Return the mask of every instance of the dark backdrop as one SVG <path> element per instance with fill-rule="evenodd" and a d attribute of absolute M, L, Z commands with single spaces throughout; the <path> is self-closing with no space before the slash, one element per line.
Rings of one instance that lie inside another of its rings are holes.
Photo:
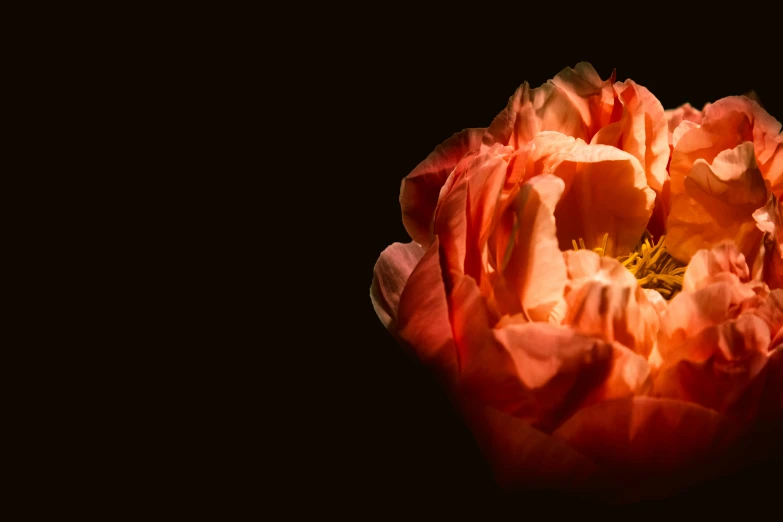
<path fill-rule="evenodd" d="M 349 80 L 336 87 L 347 133 L 339 145 L 352 151 L 340 174 L 346 182 L 346 203 L 340 210 L 351 241 L 359 254 L 348 260 L 357 281 L 357 311 L 348 318 L 347 343 L 334 384 L 339 393 L 333 409 L 340 414 L 339 453 L 334 465 L 348 469 L 333 485 L 347 498 L 373 506 L 413 506 L 425 501 L 436 508 L 517 504 L 500 495 L 471 436 L 430 376 L 399 348 L 374 314 L 369 297 L 372 268 L 379 254 L 389 243 L 409 241 L 401 222 L 398 200 L 400 181 L 443 140 L 466 127 L 487 127 L 523 80 L 536 87 L 567 66 L 589 60 L 604 79 L 616 68 L 618 80 L 632 79 L 650 89 L 667 109 L 688 102 L 699 109 L 705 102 L 754 90 L 771 115 L 783 119 L 774 63 L 780 63 L 773 46 L 764 39 L 745 46 L 725 33 L 707 34 L 705 28 L 669 21 L 665 34 L 647 28 L 619 27 L 601 31 L 570 33 L 570 38 L 559 38 L 557 26 L 511 31 L 508 24 L 496 28 L 502 42 L 485 32 L 480 35 L 464 28 L 451 30 L 445 21 L 434 31 L 429 21 L 381 28 L 365 26 L 343 50 L 351 56 Z M 668 508 L 676 502 L 699 509 L 720 504 L 764 501 L 757 488 L 769 486 L 769 480 L 757 474 L 770 471 L 756 468 L 741 475 L 706 484 L 662 503 L 645 504 L 643 509 Z M 574 506 L 574 500 L 556 495 L 526 499 L 538 505 Z"/>

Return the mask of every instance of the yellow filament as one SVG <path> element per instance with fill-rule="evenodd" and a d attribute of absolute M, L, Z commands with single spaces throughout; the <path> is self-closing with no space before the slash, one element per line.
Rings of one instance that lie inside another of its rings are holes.
<path fill-rule="evenodd" d="M 646 231 L 634 251 L 626 255 L 617 258 L 637 279 L 640 286 L 658 291 L 667 300 L 673 298 L 681 289 L 686 267 L 670 255 L 665 248 L 665 235 L 656 244 L 652 240 L 652 235 Z M 602 256 L 605 255 L 608 241 L 608 234 L 604 234 L 601 247 L 597 247 L 592 250 Z M 582 249 L 586 248 L 583 238 L 579 238 L 579 244 Z M 575 250 L 578 250 L 577 241 L 572 240 L 572 244 Z"/>

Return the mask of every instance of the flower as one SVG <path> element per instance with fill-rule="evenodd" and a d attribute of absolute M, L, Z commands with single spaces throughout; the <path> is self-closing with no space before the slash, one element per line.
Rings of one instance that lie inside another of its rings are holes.
<path fill-rule="evenodd" d="M 780 205 L 780 125 L 751 100 L 739 97 L 716 101 L 701 113 L 686 105 L 668 114 L 648 90 L 632 81 L 601 80 L 591 65 L 580 62 L 534 90 L 524 83 L 487 129 L 465 129 L 439 146 L 403 180 L 400 195 L 403 223 L 413 241 L 390 245 L 376 262 L 370 296 L 378 316 L 395 337 L 435 372 L 470 425 L 500 484 L 507 488 L 548 485 L 603 492 L 622 490 L 631 497 L 694 480 L 727 464 L 726 456 L 751 439 L 759 453 L 767 448 L 754 437 L 761 422 L 772 422 L 782 411 L 783 290 L 770 290 L 771 282 L 781 278 L 783 224 Z M 715 213 L 708 224 L 693 208 Z M 680 477 L 681 482 L 660 480 L 660 474 Z"/>

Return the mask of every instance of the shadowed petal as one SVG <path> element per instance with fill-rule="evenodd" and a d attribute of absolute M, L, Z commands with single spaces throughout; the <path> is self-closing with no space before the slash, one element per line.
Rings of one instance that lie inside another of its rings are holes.
<path fill-rule="evenodd" d="M 406 230 L 413 240 L 423 245 L 428 245 L 431 239 L 431 225 L 438 199 L 439 192 L 451 172 L 461 159 L 469 152 L 479 148 L 482 136 L 487 129 L 478 129 L 470 128 L 457 133 L 440 145 L 404 179 L 401 186 L 400 199 L 403 223 Z"/>
<path fill-rule="evenodd" d="M 744 313 L 735 320 L 730 320 L 708 329 L 682 343 L 671 361 L 666 361 L 664 368 L 655 381 L 654 395 L 678 399 L 699 404 L 720 412 L 726 412 L 744 396 L 767 361 L 767 351 L 770 341 L 770 330 L 764 321 L 752 313 Z M 755 411 L 755 405 L 747 404 L 734 415 L 749 416 Z"/>
<path fill-rule="evenodd" d="M 482 452 L 489 462 L 496 482 L 505 490 L 514 490 L 531 487 L 540 488 L 554 487 L 563 488 L 581 488 L 597 469 L 592 461 L 559 439 L 550 436 L 531 426 L 529 422 L 480 403 L 465 401 L 462 406 L 464 416 L 473 433 Z"/>
<path fill-rule="evenodd" d="M 422 362 L 431 367 L 448 382 L 453 383 L 457 376 L 457 358 L 456 347 L 453 340 L 445 287 L 442 276 L 439 253 L 439 242 L 437 236 L 408 278 L 408 283 L 403 291 L 399 301 L 398 324 L 398 334 L 413 350 Z"/>
<path fill-rule="evenodd" d="M 578 412 L 553 434 L 560 438 L 581 453 L 589 455 L 606 468 L 631 473 L 672 472 L 703 464 L 710 459 L 720 458 L 737 440 L 741 433 L 738 425 L 725 416 L 700 406 L 675 400 L 644 397 L 635 397 L 601 402 Z"/>
<path fill-rule="evenodd" d="M 762 267 L 762 279 L 773 289 L 783 287 L 783 204 L 775 195 L 771 195 L 765 206 L 755 211 L 752 216 L 764 236 L 763 260 L 759 261 Z"/>

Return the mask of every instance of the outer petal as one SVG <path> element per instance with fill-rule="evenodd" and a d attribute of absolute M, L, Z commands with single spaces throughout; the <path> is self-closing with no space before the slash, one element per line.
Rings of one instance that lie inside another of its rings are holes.
<path fill-rule="evenodd" d="M 676 178 L 673 171 L 671 185 L 671 208 L 668 220 L 667 248 L 672 255 L 687 263 L 696 251 L 703 248 L 710 248 L 726 240 L 734 241 L 751 265 L 757 254 L 762 236 L 753 217 L 753 213 L 767 202 L 767 191 L 762 177 L 756 166 L 752 142 L 744 142 L 735 148 L 724 150 L 715 156 L 711 165 L 701 159 L 695 161 L 689 173 L 680 179 Z"/>
<path fill-rule="evenodd" d="M 411 273 L 426 251 L 416 242 L 404 243 L 395 243 L 385 249 L 381 254 L 374 268 L 373 279 L 370 290 L 370 296 L 374 309 L 386 328 L 395 331 L 400 297 Z"/>
<path fill-rule="evenodd" d="M 450 384 L 454 383 L 457 377 L 458 365 L 456 349 L 453 339 L 445 287 L 442 276 L 439 253 L 439 242 L 437 236 L 408 278 L 408 282 L 400 298 L 398 311 L 398 336 L 411 347 L 421 361 L 432 368 Z"/>
<path fill-rule="evenodd" d="M 431 225 L 438 199 L 439 192 L 451 172 L 461 159 L 469 152 L 480 147 L 481 139 L 486 129 L 470 128 L 457 133 L 440 145 L 404 179 L 401 186 L 400 201 L 403 223 L 406 230 L 413 240 L 427 246 L 431 240 Z"/>
<path fill-rule="evenodd" d="M 614 473 L 618 485 L 625 489 L 635 489 L 638 497 L 648 496 L 654 493 L 661 494 L 723 471 L 728 463 L 728 451 L 735 447 L 743 433 L 740 425 L 727 417 L 700 406 L 674 400 L 643 397 L 635 397 L 601 402 L 578 412 L 553 434 L 581 453 L 590 456 L 603 468 Z"/>
<path fill-rule="evenodd" d="M 655 193 L 647 186 L 645 173 L 639 161 L 630 154 L 609 146 L 578 144 L 560 157 L 560 161 L 552 167 L 552 173 L 565 181 L 565 191 L 555 212 L 560 250 L 572 249 L 572 240 L 583 238 L 587 247 L 591 249 L 601 245 L 604 234 L 608 234 L 607 255 L 612 257 L 625 254 L 633 250 L 643 233 L 652 213 L 655 197 Z"/>
<path fill-rule="evenodd" d="M 503 488 L 510 491 L 531 488 L 552 488 L 581 489 L 587 484 L 587 480 L 598 470 L 592 460 L 576 451 L 568 444 L 533 427 L 529 422 L 491 407 L 472 401 L 465 400 L 462 406 L 464 416 L 473 433 L 482 452 L 489 462 L 496 482 Z"/>

